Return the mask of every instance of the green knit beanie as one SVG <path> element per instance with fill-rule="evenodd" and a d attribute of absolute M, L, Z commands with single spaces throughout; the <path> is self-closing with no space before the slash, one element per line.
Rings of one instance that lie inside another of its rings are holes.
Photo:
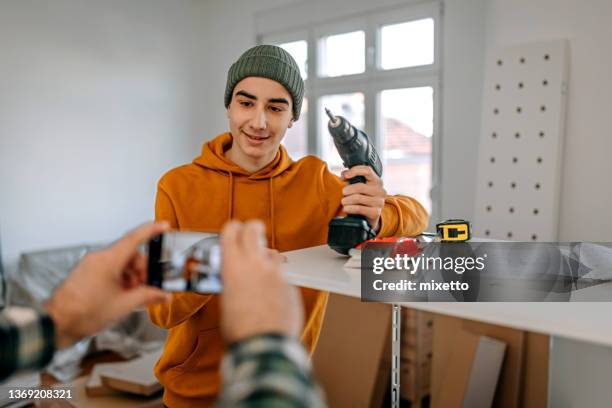
<path fill-rule="evenodd" d="M 298 65 L 290 54 L 282 48 L 271 45 L 258 45 L 244 52 L 240 57 L 230 68 L 228 72 L 224 101 L 226 109 L 231 101 L 235 85 L 243 79 L 252 76 L 268 78 L 277 82 L 283 85 L 291 95 L 293 100 L 293 116 L 294 120 L 299 119 L 304 91 L 304 85 Z"/>

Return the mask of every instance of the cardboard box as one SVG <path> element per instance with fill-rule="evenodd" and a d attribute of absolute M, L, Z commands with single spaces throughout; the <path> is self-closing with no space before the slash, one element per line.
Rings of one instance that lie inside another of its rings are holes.
<path fill-rule="evenodd" d="M 506 343 L 500 341 L 471 333 L 467 331 L 460 331 L 455 337 L 447 368 L 444 373 L 444 385 L 435 397 L 437 406 L 449 407 L 489 408 L 492 404 L 506 348 Z"/>
<path fill-rule="evenodd" d="M 430 394 L 433 333 L 433 315 L 429 313 L 419 311 L 407 308 L 402 308 L 402 315 L 400 365 L 400 395 L 401 399 L 408 401 L 414 406 L 420 405 L 422 399 Z"/>
<path fill-rule="evenodd" d="M 408 308 L 402 308 L 402 332 L 405 333 L 418 332 L 424 334 L 433 332 L 433 314 Z"/>
<path fill-rule="evenodd" d="M 71 399 L 40 401 L 40 407 L 49 408 L 146 408 L 164 408 L 161 395 L 146 397 L 122 393 L 111 395 L 92 397 L 88 396 L 85 390 L 86 377 L 82 377 L 68 383 L 58 384 L 54 387 L 62 389 L 67 388 L 72 391 Z"/>
<path fill-rule="evenodd" d="M 549 340 L 548 336 L 527 332 L 520 330 L 442 315 L 434 315 L 434 325 L 431 402 L 433 407 L 447 408 L 440 403 L 440 395 L 445 387 L 452 385 L 445 382 L 445 374 L 449 367 L 449 363 L 457 336 L 464 332 L 496 339 L 506 343 L 507 348 L 492 406 L 505 408 L 525 407 L 529 408 L 547 406 Z"/>
<path fill-rule="evenodd" d="M 158 359 L 161 354 L 161 348 L 157 351 L 145 354 L 135 359 L 128 361 L 101 363 L 95 364 L 85 384 L 85 391 L 89 397 L 116 395 L 121 392 L 127 392 L 140 395 L 149 396 L 161 390 L 162 386 L 158 382 L 153 373 L 153 368 Z"/>
<path fill-rule="evenodd" d="M 382 406 L 385 395 L 390 388 L 390 355 L 391 305 L 362 302 L 358 299 L 334 294 L 330 294 L 326 315 L 317 347 L 312 358 L 315 373 L 326 394 L 329 407 L 361 407 Z"/>
<path fill-rule="evenodd" d="M 104 363 L 96 364 L 93 368 L 85 384 L 85 391 L 88 396 L 91 397 L 115 395 L 120 392 L 109 388 L 104 385 L 100 376 L 100 372 L 105 369 L 121 363 L 114 362 L 116 363 Z"/>

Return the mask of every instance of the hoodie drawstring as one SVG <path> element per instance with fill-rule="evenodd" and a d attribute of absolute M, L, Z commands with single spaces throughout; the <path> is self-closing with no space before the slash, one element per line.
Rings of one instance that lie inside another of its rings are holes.
<path fill-rule="evenodd" d="M 232 219 L 233 215 L 233 176 L 231 171 L 228 171 L 229 179 L 229 198 L 228 217 L 228 221 Z"/>
<path fill-rule="evenodd" d="M 275 228 L 274 205 L 273 182 L 274 177 L 270 177 L 269 189 L 270 193 L 270 208 L 271 230 L 270 232 L 271 236 L 271 248 L 276 249 L 275 236 Z"/>
<path fill-rule="evenodd" d="M 270 233 L 271 237 L 270 248 L 276 249 L 275 230 L 275 222 L 274 201 L 274 197 L 273 176 L 269 180 L 269 187 L 270 209 Z M 229 183 L 228 187 L 229 193 L 228 216 L 228 221 L 232 219 L 233 215 L 233 199 L 234 179 L 233 175 L 231 171 L 228 172 L 229 179 Z"/>

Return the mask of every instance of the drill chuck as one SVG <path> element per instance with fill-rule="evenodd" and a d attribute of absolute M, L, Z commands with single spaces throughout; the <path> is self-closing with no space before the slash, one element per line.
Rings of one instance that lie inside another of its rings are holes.
<path fill-rule="evenodd" d="M 347 120 L 341 116 L 335 116 L 327 109 L 325 109 L 330 119 L 328 125 L 328 129 L 333 139 L 335 145 L 345 167 L 350 168 L 357 165 L 366 165 L 371 167 L 380 178 L 382 175 L 382 164 L 374 146 L 364 132 L 356 128 Z"/>
<path fill-rule="evenodd" d="M 328 126 L 329 131 L 333 138 L 335 142 L 342 144 L 347 144 L 351 142 L 355 138 L 357 131 L 346 119 L 340 116 L 335 116 L 327 109 L 325 109 L 327 114 L 330 119 Z"/>

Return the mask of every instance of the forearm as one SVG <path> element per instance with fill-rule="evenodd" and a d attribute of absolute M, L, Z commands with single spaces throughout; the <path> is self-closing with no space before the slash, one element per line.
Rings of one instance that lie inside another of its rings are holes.
<path fill-rule="evenodd" d="M 381 224 L 378 236 L 382 237 L 397 236 L 416 236 L 423 232 L 427 226 L 429 217 L 426 211 L 423 207 L 416 199 L 410 197 L 399 195 L 387 197 L 381 214 Z"/>
<path fill-rule="evenodd" d="M 0 335 L 1 339 L 0 358 L 0 380 L 7 378 L 19 370 L 41 368 L 45 366 L 51 359 L 55 350 L 56 339 L 53 321 L 47 313 L 33 308 L 17 307 L 9 307 L 0 314 Z"/>
<path fill-rule="evenodd" d="M 223 360 L 222 366 L 223 386 L 217 403 L 217 407 L 321 407 L 325 406 L 321 392 L 313 378 L 308 355 L 301 344 L 296 340 L 285 336 L 274 334 L 265 334 L 252 337 L 231 345 Z"/>

